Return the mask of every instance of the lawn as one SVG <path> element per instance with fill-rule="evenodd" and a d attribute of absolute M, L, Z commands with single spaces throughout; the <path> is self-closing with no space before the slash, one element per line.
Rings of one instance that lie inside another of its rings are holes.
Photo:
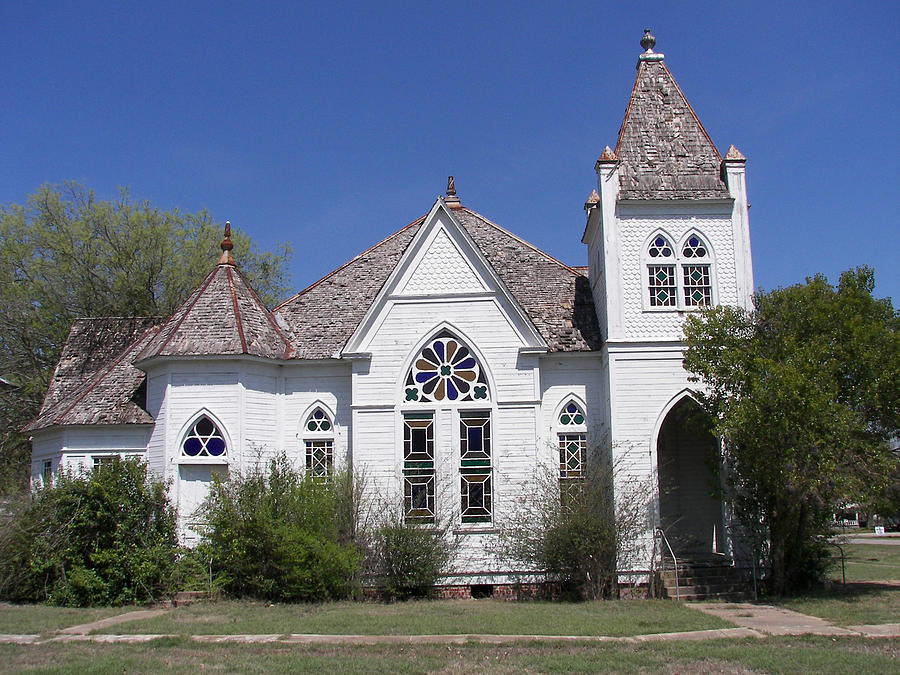
<path fill-rule="evenodd" d="M 136 608 L 132 607 L 118 608 L 63 608 L 40 605 L 0 603 L 0 634 L 31 634 L 44 633 L 76 625 L 92 622 L 106 617 L 131 611 Z"/>
<path fill-rule="evenodd" d="M 726 622 L 666 600 L 600 601 L 578 603 L 514 602 L 486 599 L 470 600 L 412 601 L 392 604 L 340 602 L 320 604 L 269 605 L 264 603 L 229 601 L 202 603 L 179 607 L 159 617 L 117 625 L 113 630 L 117 633 L 184 634 L 279 634 L 300 633 L 323 634 L 474 634 L 601 635 L 616 636 L 712 629 L 732 626 Z"/>
<path fill-rule="evenodd" d="M 900 580 L 900 545 L 878 544 L 843 544 L 845 555 L 845 568 L 847 581 L 867 581 Z M 840 560 L 838 559 L 830 574 L 833 579 L 841 580 Z M 833 554 L 838 555 L 838 550 L 832 546 Z"/>
<path fill-rule="evenodd" d="M 786 637 L 782 638 L 633 644 L 543 643 L 514 643 L 498 645 L 469 644 L 457 646 L 419 645 L 395 646 L 353 646 L 265 644 L 196 644 L 185 638 L 166 639 L 144 644 L 47 644 L 23 646 L 0 645 L 0 660 L 6 673 L 33 670 L 55 673 L 155 673 L 161 671 L 192 674 L 207 669 L 222 672 L 261 673 L 326 672 L 357 673 L 379 672 L 404 673 L 487 671 L 501 673 L 574 672 L 663 673 L 817 673 L 857 675 L 861 672 L 896 672 L 900 653 L 900 640 L 817 637 Z"/>

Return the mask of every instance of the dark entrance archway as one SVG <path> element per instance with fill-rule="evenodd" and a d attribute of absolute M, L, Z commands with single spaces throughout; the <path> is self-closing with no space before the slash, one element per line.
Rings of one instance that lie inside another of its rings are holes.
<path fill-rule="evenodd" d="M 716 437 L 710 432 L 707 415 L 694 400 L 684 397 L 669 411 L 660 429 L 657 440 L 660 522 L 678 558 L 703 559 L 725 551 L 722 523 L 722 505 L 718 489 L 719 446 Z"/>

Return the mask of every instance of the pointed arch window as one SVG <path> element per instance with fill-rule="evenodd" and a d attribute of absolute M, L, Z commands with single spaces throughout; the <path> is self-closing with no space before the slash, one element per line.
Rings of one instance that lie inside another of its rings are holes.
<path fill-rule="evenodd" d="M 315 479 L 327 479 L 333 474 L 334 452 L 333 421 L 329 414 L 321 407 L 317 406 L 310 413 L 304 421 L 304 430 L 305 462 L 307 473 Z"/>
<path fill-rule="evenodd" d="M 569 399 L 560 411 L 557 421 L 559 431 L 557 435 L 559 454 L 559 476 L 561 481 L 580 479 L 584 476 L 584 463 L 586 451 L 586 417 L 582 406 L 573 399 Z"/>
<path fill-rule="evenodd" d="M 457 338 L 448 331 L 443 331 L 428 342 L 414 359 L 405 381 L 405 401 L 426 403 L 437 402 L 453 402 L 486 401 L 490 398 L 487 383 L 483 370 L 471 350 Z"/>
<path fill-rule="evenodd" d="M 682 243 L 680 249 L 673 246 L 667 236 L 661 233 L 654 235 L 645 248 L 644 255 L 646 262 L 645 291 L 645 306 L 654 309 L 685 310 L 713 304 L 713 286 L 712 255 L 710 247 L 699 233 L 691 232 Z"/>
<path fill-rule="evenodd" d="M 223 458 L 227 456 L 227 446 L 223 434 L 215 423 L 206 415 L 201 415 L 190 428 L 182 443 L 181 450 L 181 456 L 195 458 Z"/>

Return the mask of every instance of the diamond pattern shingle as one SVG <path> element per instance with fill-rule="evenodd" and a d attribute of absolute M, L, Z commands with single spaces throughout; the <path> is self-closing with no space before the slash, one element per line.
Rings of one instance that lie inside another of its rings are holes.
<path fill-rule="evenodd" d="M 641 60 L 636 79 L 620 133 L 615 153 L 619 160 L 620 199 L 686 199 L 729 198 L 729 193 L 720 176 L 721 157 L 663 60 Z"/>

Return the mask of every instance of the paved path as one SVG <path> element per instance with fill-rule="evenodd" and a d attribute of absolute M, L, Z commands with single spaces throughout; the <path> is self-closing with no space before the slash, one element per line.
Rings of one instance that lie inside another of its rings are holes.
<path fill-rule="evenodd" d="M 307 644 L 431 644 L 500 643 L 546 641 L 611 642 L 634 644 L 649 642 L 738 638 L 812 634 L 817 635 L 883 637 L 900 638 L 900 623 L 838 627 L 822 619 L 771 605 L 744 603 L 721 603 L 699 602 L 686 605 L 702 612 L 716 616 L 739 626 L 734 628 L 627 636 L 501 635 L 479 634 L 437 635 L 321 635 L 317 634 L 205 635 L 188 636 L 192 641 L 200 643 L 270 643 Z M 63 629 L 48 637 L 39 635 L 0 635 L 0 642 L 26 645 L 56 642 L 141 643 L 179 635 L 159 634 L 90 634 L 123 622 L 153 617 L 169 611 L 165 608 L 130 612 L 89 623 Z"/>

